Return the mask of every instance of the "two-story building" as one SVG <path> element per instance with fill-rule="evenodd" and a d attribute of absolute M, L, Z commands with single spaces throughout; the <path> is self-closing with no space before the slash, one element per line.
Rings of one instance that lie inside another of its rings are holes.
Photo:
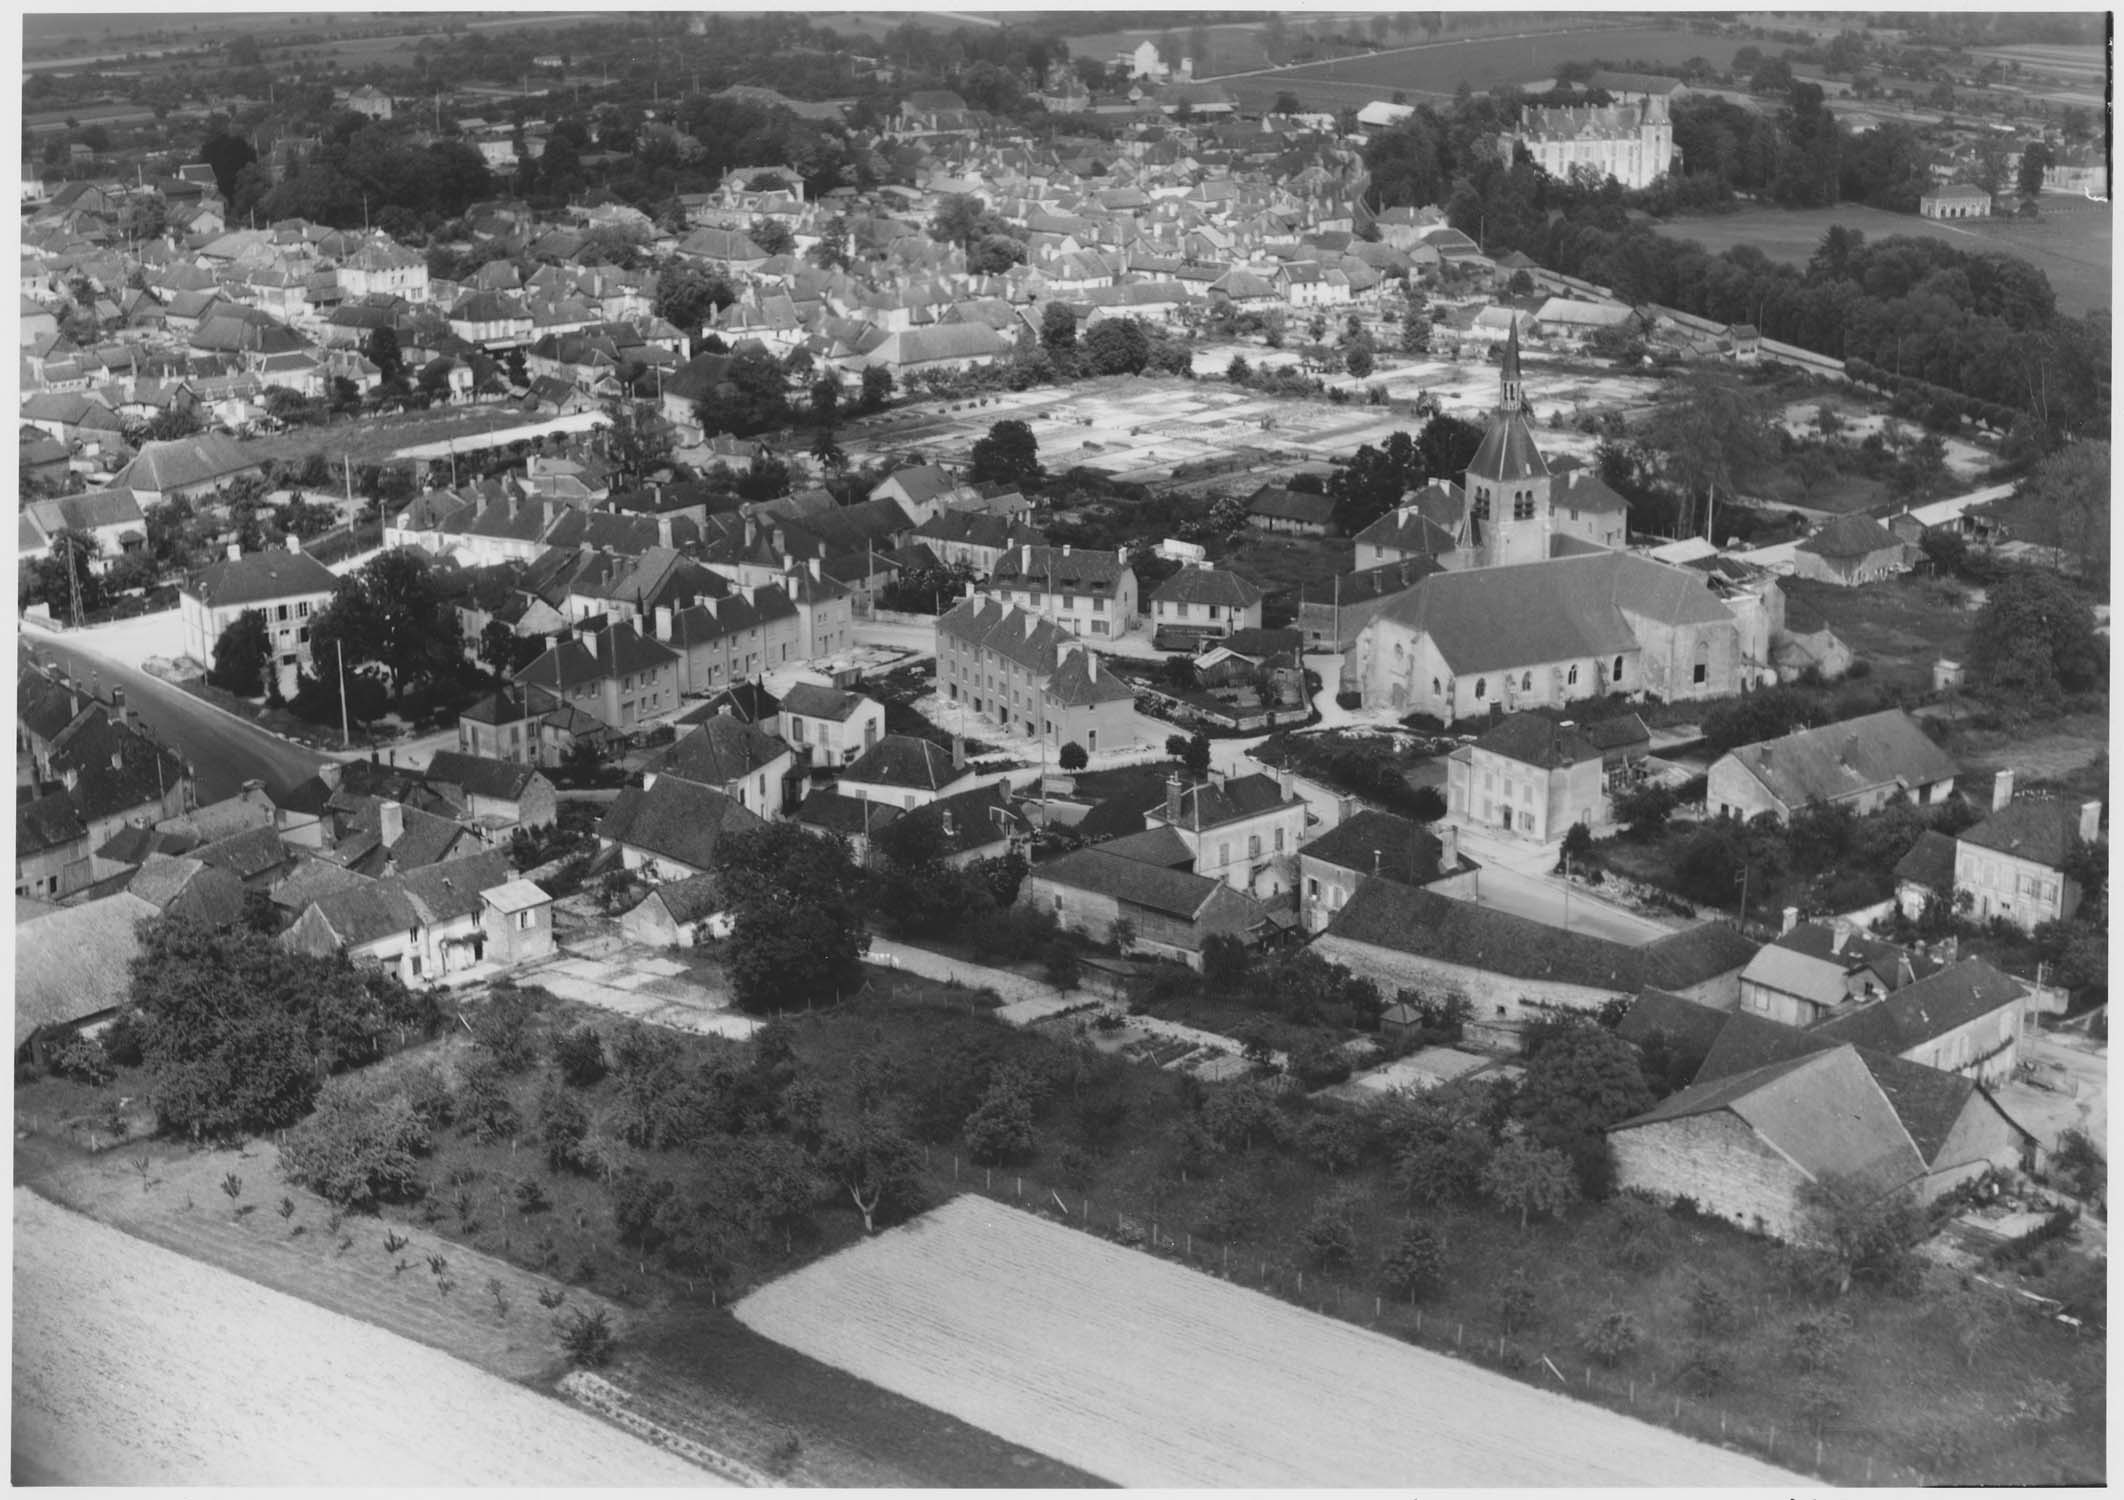
<path fill-rule="evenodd" d="M 2013 1077 L 2029 987 L 1978 958 L 1968 958 L 1815 1026 L 1814 1035 L 1879 1051 L 1944 1072 L 1965 1076 L 1988 1088 Z"/>
<path fill-rule="evenodd" d="M 610 805 L 597 830 L 601 850 L 618 849 L 622 866 L 659 883 L 713 873 L 716 849 L 725 836 L 766 827 L 765 821 L 719 790 L 670 777 L 660 777 L 652 787 L 623 789 Z"/>
<path fill-rule="evenodd" d="M 1131 951 L 1177 959 L 1200 971 L 1204 944 L 1211 938 L 1228 935 L 1250 945 L 1259 942 L 1271 928 L 1267 908 L 1218 879 L 1132 860 L 1092 846 L 1033 867 L 1021 885 L 1020 905 L 1052 916 L 1059 927 L 1101 943 L 1115 941 L 1117 924 L 1125 922 L 1132 931 Z"/>
<path fill-rule="evenodd" d="M 644 786 L 652 787 L 665 778 L 683 780 L 722 792 L 747 810 L 770 822 L 782 818 L 791 804 L 790 785 L 794 760 L 790 746 L 761 726 L 745 723 L 730 715 L 714 715 L 680 737 L 644 767 Z"/>
<path fill-rule="evenodd" d="M 332 599 L 341 581 L 326 566 L 301 550 L 300 539 L 290 534 L 287 548 L 245 554 L 232 542 L 227 558 L 192 575 L 179 590 L 179 626 L 184 655 L 210 666 L 219 637 L 243 612 L 255 610 L 265 618 L 279 687 L 284 696 L 295 695 L 298 673 L 312 668 L 309 646 L 310 622 Z"/>
<path fill-rule="evenodd" d="M 781 739 L 810 767 L 844 768 L 874 746 L 884 735 L 884 705 L 863 695 L 811 682 L 799 681 L 783 696 L 775 716 Z"/>
<path fill-rule="evenodd" d="M 1194 873 L 1223 881 L 1235 890 L 1266 900 L 1296 888 L 1298 877 L 1296 858 L 1312 817 L 1305 799 L 1296 794 L 1287 768 L 1276 776 L 1259 773 L 1233 779 L 1213 770 L 1207 782 L 1188 784 L 1177 771 L 1168 776 L 1166 799 L 1143 814 L 1149 829 L 1171 828 L 1192 855 Z"/>
<path fill-rule="evenodd" d="M 1373 809 L 1362 809 L 1343 817 L 1335 826 L 1304 845 L 1299 851 L 1300 911 L 1303 928 L 1309 935 L 1321 932 L 1349 900 L 1363 880 L 1377 878 L 1418 886 L 1461 872 L 1464 863 L 1458 849 L 1458 829 L 1447 822 L 1434 831 L 1415 821 Z"/>
<path fill-rule="evenodd" d="M 1576 728 L 1533 714 L 1514 714 L 1496 723 L 1473 743 L 1454 750 L 1447 759 L 1447 817 L 1465 826 L 1499 830 L 1543 844 L 1560 839 L 1572 825 L 1582 823 L 1597 834 L 1611 822 L 1601 749 Z"/>
<path fill-rule="evenodd" d="M 557 800 L 554 786 L 535 765 L 520 759 L 482 756 L 441 749 L 432 755 L 423 773 L 426 782 L 469 817 L 486 828 L 500 832 L 549 826 L 557 820 Z"/>
<path fill-rule="evenodd" d="M 1157 639 L 1191 643 L 1227 636 L 1237 630 L 1261 628 L 1264 595 L 1258 587 L 1236 573 L 1204 566 L 1188 565 L 1159 585 L 1152 595 L 1152 620 Z"/>
<path fill-rule="evenodd" d="M 2101 801 L 2074 803 L 2058 798 L 2032 797 L 2016 799 L 2013 794 L 2014 771 L 1996 772 L 1990 814 L 1955 839 L 1952 884 L 1957 895 L 1967 892 L 1972 902 L 1971 915 L 1984 922 L 2001 915 L 2026 932 L 2045 922 L 2070 919 L 2078 909 L 2083 894 L 2078 882 L 2065 872 L 2075 845 L 2093 845 L 2100 836 Z"/>
<path fill-rule="evenodd" d="M 908 811 L 971 788 L 977 777 L 966 765 L 963 743 L 955 740 L 951 750 L 912 735 L 885 734 L 841 771 L 837 789 L 840 796 Z"/>

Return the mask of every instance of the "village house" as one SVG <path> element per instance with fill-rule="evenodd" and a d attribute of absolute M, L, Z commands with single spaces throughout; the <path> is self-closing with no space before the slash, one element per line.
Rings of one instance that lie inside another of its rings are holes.
<path fill-rule="evenodd" d="M 1736 748 L 1714 762 L 1707 779 L 1706 808 L 1744 822 L 1766 811 L 1788 821 L 1793 812 L 1811 803 L 1848 806 L 1860 815 L 1874 811 L 1901 794 L 1920 806 L 1941 803 L 1951 793 L 1958 766 L 1905 711 L 1892 709 L 1821 727 L 1797 731 L 1776 739 Z"/>
<path fill-rule="evenodd" d="M 1540 843 L 1556 842 L 1573 824 L 1582 824 L 1598 835 L 1611 821 L 1601 749 L 1576 728 L 1533 714 L 1513 714 L 1497 722 L 1472 743 L 1455 749 L 1447 758 L 1447 817 L 1465 826 L 1499 830 Z"/>
<path fill-rule="evenodd" d="M 712 874 L 698 874 L 656 885 L 636 905 L 620 916 L 620 933 L 631 942 L 655 948 L 694 947 L 704 935 L 713 935 L 726 908 L 718 878 Z"/>
<path fill-rule="evenodd" d="M 452 750 L 437 750 L 423 771 L 424 779 L 473 820 L 501 835 L 520 827 L 528 829 L 549 826 L 557 820 L 556 789 L 537 767 L 519 760 L 485 757 Z"/>
<path fill-rule="evenodd" d="M 1165 802 L 1145 812 L 1147 826 L 1171 828 L 1191 854 L 1193 872 L 1226 882 L 1233 889 L 1268 901 L 1297 887 L 1296 856 L 1306 836 L 1311 815 L 1306 800 L 1295 793 L 1287 768 L 1274 776 L 1263 773 L 1233 778 L 1214 770 L 1207 781 L 1188 784 L 1177 771 L 1168 776 Z"/>
<path fill-rule="evenodd" d="M 884 706 L 872 698 L 821 684 L 801 681 L 793 685 L 780 701 L 775 719 L 781 739 L 812 768 L 845 768 L 877 743 L 884 735 Z"/>
<path fill-rule="evenodd" d="M 513 879 L 506 852 L 492 851 L 426 865 L 366 885 L 352 886 L 315 897 L 279 939 L 289 950 L 324 958 L 343 953 L 355 963 L 380 967 L 408 984 L 436 981 L 482 962 L 486 939 L 482 923 L 483 893 L 510 885 Z"/>
<path fill-rule="evenodd" d="M 837 786 L 840 796 L 882 804 L 905 812 L 967 789 L 976 775 L 966 765 L 963 742 L 955 740 L 950 751 L 928 740 L 901 734 L 885 734 L 841 771 Z"/>
<path fill-rule="evenodd" d="M 679 737 L 669 748 L 656 754 L 643 768 L 644 786 L 650 788 L 668 777 L 719 791 L 764 820 L 777 821 L 797 799 L 790 796 L 795 764 L 791 746 L 761 726 L 744 723 L 729 715 L 714 715 Z"/>
<path fill-rule="evenodd" d="M 1406 818 L 1368 808 L 1352 812 L 1298 850 L 1300 919 L 1308 936 L 1322 932 L 1366 879 L 1378 878 L 1418 887 L 1468 868 L 1458 850 L 1458 829 L 1449 823 L 1437 825 L 1436 831 Z"/>
<path fill-rule="evenodd" d="M 1847 586 L 1854 586 L 1909 571 L 1918 549 L 1905 542 L 1880 523 L 1864 513 L 1852 512 L 1833 517 L 1795 546 L 1793 568 L 1796 577 Z"/>
<path fill-rule="evenodd" d="M 721 791 L 674 778 L 660 777 L 652 787 L 621 789 L 597 827 L 601 860 L 616 849 L 620 866 L 657 882 L 674 881 L 712 872 L 716 848 L 725 835 L 765 827 L 764 820 Z"/>
<path fill-rule="evenodd" d="M 506 967 L 536 962 L 554 954 L 553 898 L 534 882 L 520 878 L 481 892 L 480 924 L 484 937 L 484 961 Z"/>
<path fill-rule="evenodd" d="M 1876 1050 L 1947 1073 L 1964 1075 L 1989 1088 L 2011 1078 L 2017 1063 L 2030 987 L 1979 958 L 1966 958 L 1875 999 L 1865 1000 L 1812 1028 L 1815 1035 Z"/>
<path fill-rule="evenodd" d="M 1796 908 L 1786 908 L 1783 931 L 1755 955 L 1741 975 L 1741 1010 L 1790 1026 L 1806 1026 L 1903 987 L 1940 969 L 1942 960 L 1877 937 L 1840 918 L 1828 923 L 1798 923 Z"/>
<path fill-rule="evenodd" d="M 1264 484 L 1249 497 L 1247 504 L 1247 525 L 1274 534 L 1325 537 L 1335 534 L 1334 501 L 1325 494 L 1290 489 L 1277 484 Z"/>
<path fill-rule="evenodd" d="M 2014 772 L 2009 769 L 1995 773 L 1990 814 L 1955 837 L 1950 890 L 1957 896 L 1966 892 L 1972 900 L 1970 915 L 1984 922 L 2002 916 L 2027 933 L 2045 922 L 2071 919 L 2077 911 L 2083 894 L 2079 882 L 2065 872 L 2075 845 L 2094 846 L 2100 835 L 2101 801 L 2072 802 L 2051 797 L 2013 797 Z"/>
<path fill-rule="evenodd" d="M 1263 590 L 1234 572 L 1197 565 L 1186 566 L 1158 586 L 1152 595 L 1152 620 L 1157 638 L 1193 642 L 1226 636 L 1235 631 L 1262 627 Z"/>
<path fill-rule="evenodd" d="M 1051 915 L 1059 927 L 1101 943 L 1114 941 L 1116 924 L 1125 922 L 1132 931 L 1131 951 L 1179 960 L 1200 971 L 1203 945 L 1212 937 L 1229 936 L 1251 945 L 1262 940 L 1271 926 L 1266 908 L 1219 879 L 1124 858 L 1095 847 L 1081 849 L 1034 867 L 1025 877 L 1018 902 L 1027 909 Z"/>
<path fill-rule="evenodd" d="M 179 590 L 179 623 L 182 652 L 201 664 L 212 665 L 219 637 L 243 612 L 255 610 L 265 617 L 280 692 L 287 697 L 296 693 L 298 672 L 313 669 L 309 650 L 310 620 L 330 602 L 341 582 L 327 567 L 301 550 L 300 539 L 290 534 L 287 548 L 245 554 L 231 542 L 228 557 L 191 575 Z"/>
<path fill-rule="evenodd" d="M 155 907 L 135 894 L 123 890 L 100 899 L 52 909 L 14 927 L 13 972 L 15 999 L 14 1051 L 17 1062 L 45 1062 L 51 1051 L 75 1035 L 100 1031 L 130 1002 L 132 961 L 141 953 L 140 925 L 158 914 Z"/>

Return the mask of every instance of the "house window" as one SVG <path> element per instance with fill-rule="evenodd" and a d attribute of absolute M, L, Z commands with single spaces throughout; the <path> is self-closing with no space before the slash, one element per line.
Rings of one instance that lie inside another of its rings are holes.
<path fill-rule="evenodd" d="M 281 604 L 276 607 L 276 613 L 275 617 L 277 622 L 287 622 L 290 617 L 290 607 L 286 604 Z"/>
<path fill-rule="evenodd" d="M 1218 861 L 1220 867 L 1228 865 L 1231 861 L 1229 841 L 1220 841 Z"/>
<path fill-rule="evenodd" d="M 1285 842 L 1286 830 L 1278 826 L 1274 831 L 1274 850 L 1279 854 L 1285 851 Z"/>
<path fill-rule="evenodd" d="M 1249 835 L 1249 859 L 1259 859 L 1262 849 L 1261 840 L 1259 834 Z"/>
<path fill-rule="evenodd" d="M 1523 673 L 1522 684 L 1522 691 L 1530 691 L 1532 685 L 1531 672 Z"/>
<path fill-rule="evenodd" d="M 1318 900 L 1320 893 L 1319 882 L 1317 878 L 1307 878 L 1307 893 L 1309 899 Z"/>
<path fill-rule="evenodd" d="M 1486 679 L 1478 678 L 1475 685 L 1474 695 L 1477 700 L 1486 698 Z"/>
<path fill-rule="evenodd" d="M 1567 675 L 1567 685 L 1574 685 L 1578 682 L 1579 674 L 1579 670 L 1578 665 L 1574 664 L 1569 667 Z"/>
<path fill-rule="evenodd" d="M 1612 673 L 1613 680 L 1620 682 L 1623 675 L 1624 665 L 1624 658 L 1619 655 L 1614 658 Z"/>
<path fill-rule="evenodd" d="M 1708 641 L 1699 641 L 1696 650 L 1692 681 L 1696 684 L 1705 684 L 1708 678 Z"/>

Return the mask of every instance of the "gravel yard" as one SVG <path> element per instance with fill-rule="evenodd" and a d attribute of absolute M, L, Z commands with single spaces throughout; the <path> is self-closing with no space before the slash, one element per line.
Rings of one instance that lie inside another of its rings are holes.
<path fill-rule="evenodd" d="M 14 1196 L 13 1457 L 16 1482 L 178 1485 L 697 1485 L 717 1483 L 711 1475 L 560 1403 L 429 1348 L 139 1240 L 17 1188 Z"/>
<path fill-rule="evenodd" d="M 977 1197 L 971 1195 L 769 1285 L 736 1305 L 742 1323 L 803 1353 L 1123 1485 L 1147 1487 L 1664 1486 L 1790 1486 L 1796 1477 L 1757 1461 L 1546 1392 Z"/>

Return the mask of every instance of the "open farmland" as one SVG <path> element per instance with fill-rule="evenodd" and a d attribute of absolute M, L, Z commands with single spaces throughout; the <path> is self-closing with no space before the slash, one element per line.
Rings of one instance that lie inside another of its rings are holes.
<path fill-rule="evenodd" d="M 701 1485 L 715 1477 L 572 1408 L 407 1340 L 136 1239 L 17 1188 L 14 1196 L 13 1477 L 17 1483 L 197 1485 Z"/>
<path fill-rule="evenodd" d="M 1714 254 L 1742 244 L 1753 247 L 1775 262 L 1804 267 L 1832 225 L 1862 230 L 1870 241 L 1897 235 L 1943 239 L 1972 254 L 1996 250 L 2024 259 L 2048 275 L 2061 312 L 2075 315 L 2111 306 L 2112 227 L 2108 205 L 2052 196 L 2043 199 L 2043 216 L 2033 221 L 2005 218 L 1943 222 L 1852 204 L 1802 210 L 1762 207 L 1726 215 L 1655 222 L 1657 232 L 1673 238 L 1694 240 Z"/>
<path fill-rule="evenodd" d="M 1127 1486 L 1176 1487 L 1788 1485 L 1796 1477 L 1760 1462 L 1616 1416 L 970 1195 L 770 1285 L 737 1305 L 739 1320 L 814 1357 Z"/>
<path fill-rule="evenodd" d="M 1590 58 L 1644 61 L 1677 65 L 1697 56 L 1725 69 L 1744 40 L 1698 33 L 1677 27 L 1605 27 L 1468 40 L 1452 40 L 1219 80 L 1239 98 L 1242 109 L 1256 108 L 1282 90 L 1292 90 L 1309 105 L 1331 108 L 1362 104 L 1402 90 L 1414 99 L 1451 99 L 1463 81 L 1479 93 L 1500 84 L 1524 85 L 1553 77 L 1560 63 Z"/>

